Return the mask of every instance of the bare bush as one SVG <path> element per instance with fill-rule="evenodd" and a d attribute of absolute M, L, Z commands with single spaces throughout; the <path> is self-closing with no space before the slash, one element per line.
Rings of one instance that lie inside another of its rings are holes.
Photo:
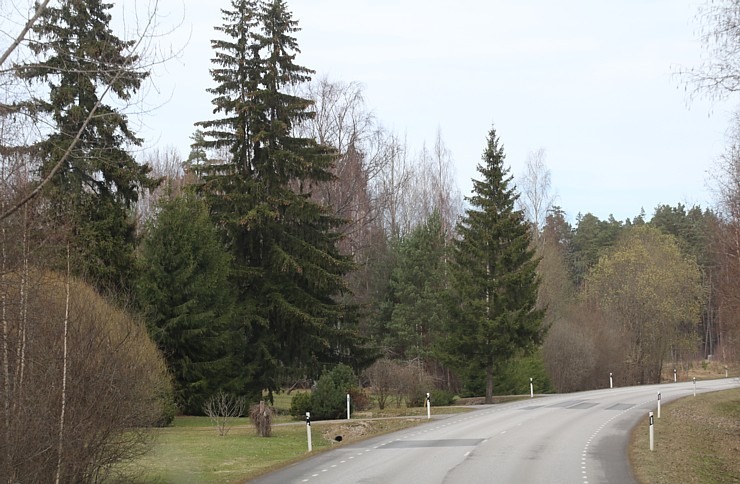
<path fill-rule="evenodd" d="M 250 412 L 249 414 L 250 418 L 254 424 L 258 435 L 262 437 L 270 437 L 272 430 L 272 422 L 275 413 L 273 409 L 265 404 L 265 400 L 259 402 L 259 404 L 255 404 L 250 407 Z"/>
<path fill-rule="evenodd" d="M 3 362 L 5 378 L 0 389 L 1 401 L 10 402 L 0 408 L 0 482 L 53 482 L 57 476 L 59 482 L 96 482 L 109 477 L 115 464 L 135 457 L 148 450 L 149 436 L 147 429 L 160 421 L 171 387 L 164 362 L 143 326 L 132 320 L 126 313 L 109 305 L 90 286 L 72 279 L 66 292 L 66 277 L 30 269 L 25 275 L 15 272 L 3 274 L 0 286 L 3 304 Z M 63 349 L 65 312 L 68 308 L 66 375 L 65 385 Z M 59 425 L 63 386 L 65 410 L 63 427 Z"/>
<path fill-rule="evenodd" d="M 629 379 L 624 356 L 627 352 L 626 341 L 616 326 L 610 323 L 611 317 L 595 306 L 580 302 L 573 304 L 565 310 L 563 318 L 556 321 L 550 329 L 543 345 L 543 355 L 547 372 L 556 391 L 561 392 L 570 392 L 598 388 L 603 388 L 609 384 L 609 373 L 614 374 L 614 383 L 618 385 L 627 384 Z"/>
<path fill-rule="evenodd" d="M 384 358 L 377 361 L 367 369 L 365 370 L 364 374 L 371 386 L 380 410 L 384 409 L 387 401 L 397 383 L 398 364 L 386 358 Z"/>
<path fill-rule="evenodd" d="M 545 364 L 547 372 L 554 387 L 558 392 L 571 392 L 585 389 L 587 379 L 592 376 L 596 362 L 596 355 L 592 336 L 586 327 L 580 325 L 570 317 L 566 320 L 558 320 L 550 329 L 544 343 L 543 350 Z"/>
<path fill-rule="evenodd" d="M 217 430 L 219 436 L 226 436 L 234 424 L 234 420 L 244 415 L 245 405 L 245 398 L 237 396 L 220 391 L 207 400 L 203 407 L 204 413 L 210 418 Z"/>

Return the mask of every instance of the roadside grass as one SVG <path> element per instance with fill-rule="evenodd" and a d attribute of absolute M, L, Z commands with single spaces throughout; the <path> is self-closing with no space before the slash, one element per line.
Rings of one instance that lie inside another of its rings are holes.
<path fill-rule="evenodd" d="M 633 429 L 629 453 L 634 474 L 638 481 L 644 483 L 673 482 L 705 484 L 714 483 L 740 483 L 740 389 L 725 391 L 689 396 L 666 405 L 661 410 L 661 419 L 654 418 L 655 451 L 649 451 L 648 421 L 647 416 Z"/>
<path fill-rule="evenodd" d="M 410 419 L 311 423 L 313 452 L 307 453 L 307 438 L 305 425 L 281 425 L 273 428 L 273 436 L 269 438 L 258 438 L 253 427 L 238 422 L 225 437 L 219 437 L 206 417 L 178 417 L 174 426 L 169 428 L 156 429 L 152 450 L 146 455 L 118 468 L 121 480 L 138 483 L 220 483 L 241 482 L 327 449 L 377 435 L 403 429 L 424 422 L 418 418 Z M 335 443 L 334 438 L 342 435 L 342 444 Z"/>
<path fill-rule="evenodd" d="M 736 363 L 724 363 L 714 360 L 697 360 L 679 365 L 677 376 L 678 381 L 691 381 L 694 377 L 698 380 L 725 378 L 725 374 L 729 377 L 736 377 L 740 376 L 740 365 Z M 673 374 L 673 368 L 667 364 L 663 366 L 662 381 L 667 382 L 672 382 L 674 377 Z"/>
<path fill-rule="evenodd" d="M 223 438 L 209 425 L 203 427 L 187 426 L 162 429 L 157 429 L 153 448 L 150 453 L 126 466 L 122 470 L 133 482 L 150 483 L 225 483 L 255 475 L 278 462 L 289 460 L 306 452 L 306 429 L 300 426 L 275 428 L 272 438 L 259 438 L 252 429 L 247 427 L 234 428 Z M 317 438 L 314 445 L 317 450 L 326 447 L 330 444 Z"/>

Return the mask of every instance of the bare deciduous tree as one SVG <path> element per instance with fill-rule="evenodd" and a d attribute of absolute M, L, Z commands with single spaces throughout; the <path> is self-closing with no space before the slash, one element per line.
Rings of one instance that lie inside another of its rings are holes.
<path fill-rule="evenodd" d="M 161 182 L 156 188 L 143 190 L 138 199 L 136 208 L 139 225 L 152 217 L 156 215 L 157 206 L 162 199 L 176 197 L 181 194 L 186 184 L 186 176 L 183 166 L 183 161 L 177 149 L 173 147 L 169 147 L 162 149 L 155 149 L 146 153 L 143 158 L 143 163 L 151 167 L 151 176 Z"/>
<path fill-rule="evenodd" d="M 404 234 L 419 225 L 424 224 L 435 211 L 441 215 L 443 232 L 449 237 L 462 211 L 462 197 L 455 183 L 452 156 L 445 144 L 440 130 L 436 135 L 434 146 L 430 152 L 424 144 L 410 170 L 411 175 L 408 186 L 403 195 L 403 203 L 408 217 Z"/>
<path fill-rule="evenodd" d="M 545 149 L 541 148 L 536 151 L 529 153 L 526 159 L 524 170 L 517 184 L 520 191 L 520 197 L 517 201 L 520 209 L 524 211 L 525 218 L 531 223 L 536 240 L 538 239 L 546 220 L 547 213 L 554 203 L 554 197 L 551 190 L 551 173 L 545 164 L 546 154 Z"/>
<path fill-rule="evenodd" d="M 220 436 L 226 436 L 233 426 L 236 419 L 244 415 L 245 405 L 245 398 L 220 391 L 206 401 L 203 407 L 203 411 L 211 420 Z"/>
<path fill-rule="evenodd" d="M 713 282 L 717 307 L 717 348 L 722 359 L 740 360 L 740 306 L 740 286 L 736 283 L 740 275 L 740 114 L 737 114 L 731 132 L 728 146 L 714 169 L 713 182 L 720 221 L 714 232 L 712 243 L 712 249 L 718 268 L 716 278 Z"/>
<path fill-rule="evenodd" d="M 694 93 L 705 93 L 720 98 L 724 98 L 740 89 L 740 0 L 711 0 L 703 3 L 699 8 L 698 19 L 700 26 L 700 36 L 706 56 L 700 66 L 682 70 L 680 74 L 694 87 Z"/>
<path fill-rule="evenodd" d="M 380 409 L 383 410 L 389 397 L 398 385 L 398 375 L 400 367 L 397 363 L 386 358 L 383 358 L 378 360 L 365 370 L 364 375 L 368 379 L 374 395 Z"/>

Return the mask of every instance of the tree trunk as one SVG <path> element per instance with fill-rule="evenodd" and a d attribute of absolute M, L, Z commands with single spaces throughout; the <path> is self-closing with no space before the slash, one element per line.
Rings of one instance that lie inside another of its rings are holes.
<path fill-rule="evenodd" d="M 59 424 L 58 443 L 57 454 L 58 452 L 55 484 L 59 484 L 61 476 L 61 471 L 63 460 L 63 454 L 64 432 L 67 397 L 66 393 L 67 381 L 68 351 L 68 333 L 69 321 L 70 299 L 70 246 L 68 242 L 67 247 L 67 269 L 65 285 L 65 311 L 63 325 L 63 348 L 62 371 L 62 383 L 61 406 Z"/>
<path fill-rule="evenodd" d="M 485 404 L 492 404 L 493 402 L 492 395 L 493 397 L 493 362 L 489 360 L 486 367 L 486 389 Z"/>

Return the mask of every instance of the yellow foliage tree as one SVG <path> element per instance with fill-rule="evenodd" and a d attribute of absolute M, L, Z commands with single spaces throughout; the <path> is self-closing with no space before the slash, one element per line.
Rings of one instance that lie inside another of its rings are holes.
<path fill-rule="evenodd" d="M 626 383 L 655 383 L 660 381 L 663 361 L 670 350 L 680 346 L 694 344 L 696 340 L 696 327 L 699 320 L 703 293 L 699 268 L 696 262 L 682 254 L 674 238 L 648 226 L 638 226 L 630 229 L 607 256 L 603 256 L 587 277 L 586 286 L 586 296 L 590 302 L 598 304 L 607 316 L 607 324 L 616 325 L 628 348 L 620 378 Z"/>

